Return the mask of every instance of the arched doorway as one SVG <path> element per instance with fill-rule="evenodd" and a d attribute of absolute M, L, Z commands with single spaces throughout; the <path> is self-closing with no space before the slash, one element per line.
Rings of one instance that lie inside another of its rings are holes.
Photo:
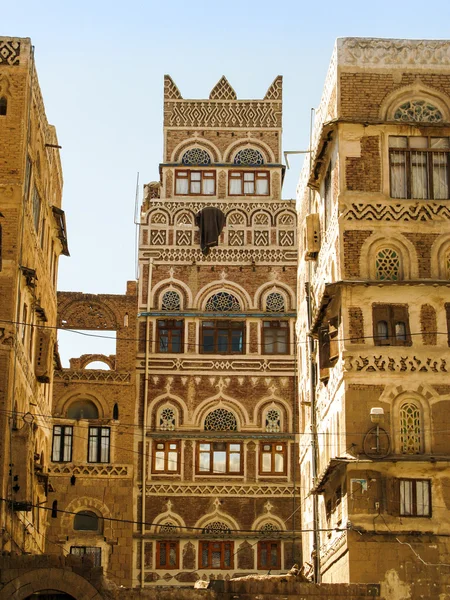
<path fill-rule="evenodd" d="M 0 600 L 92 600 L 95 598 L 100 600 L 101 596 L 100 590 L 96 588 L 82 576 L 77 574 L 70 570 L 62 568 L 38 568 L 30 570 L 16 578 L 9 581 L 0 591 Z M 87 568 L 88 576 L 91 571 Z"/>

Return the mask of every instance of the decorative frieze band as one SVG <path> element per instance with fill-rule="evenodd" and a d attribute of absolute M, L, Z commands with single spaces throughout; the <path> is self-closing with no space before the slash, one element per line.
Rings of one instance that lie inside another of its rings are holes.
<path fill-rule="evenodd" d="M 149 369 L 152 371 L 174 371 L 197 372 L 215 372 L 228 371 L 248 373 L 285 373 L 292 374 L 294 369 L 294 360 L 258 359 L 212 359 L 208 360 L 204 359 L 174 358 L 160 358 L 156 357 L 149 357 Z M 145 362 L 141 361 L 141 366 L 145 366 Z"/>
<path fill-rule="evenodd" d="M 185 100 L 180 102 L 174 101 L 166 101 L 164 107 L 164 127 L 179 127 L 200 128 L 204 127 L 223 128 L 282 128 L 282 107 L 281 102 L 264 100 L 256 101 L 238 101 L 234 100 L 222 101 L 207 100 L 203 101 L 189 101 Z"/>
<path fill-rule="evenodd" d="M 129 384 L 131 381 L 131 377 L 129 373 L 89 369 L 77 370 L 64 369 L 63 371 L 54 371 L 54 382 L 61 382 L 90 381 L 110 383 L 112 382 Z"/>
<path fill-rule="evenodd" d="M 188 264 L 203 263 L 228 263 L 237 264 L 266 263 L 270 264 L 277 263 L 296 263 L 297 259 L 297 250 L 290 249 L 286 250 L 278 248 L 246 248 L 239 247 L 235 248 L 212 248 L 206 257 L 202 252 L 200 248 L 170 248 L 154 249 L 142 252 L 140 258 L 151 257 L 157 260 L 172 263 L 184 263 Z"/>
<path fill-rule="evenodd" d="M 265 211 L 273 215 L 281 211 L 291 210 L 295 211 L 295 205 L 293 201 L 286 200 L 284 201 L 264 201 L 266 202 L 252 200 L 246 201 L 234 201 L 230 199 L 226 201 L 213 199 L 201 200 L 194 200 L 181 198 L 176 201 L 160 199 L 151 201 L 151 210 L 153 211 L 158 208 L 162 209 L 172 215 L 179 213 L 181 209 L 189 209 L 195 214 L 204 208 L 213 206 L 220 209 L 226 215 L 231 212 L 236 210 L 240 210 L 250 215 L 256 211 Z"/>
<path fill-rule="evenodd" d="M 447 362 L 444 358 L 427 358 L 421 359 L 415 356 L 393 357 L 385 355 L 373 356 L 346 356 L 344 360 L 344 371 L 365 372 L 421 372 L 448 373 Z"/>
<path fill-rule="evenodd" d="M 183 484 L 146 484 L 146 495 L 165 495 L 184 496 L 201 495 L 224 496 L 287 496 L 291 497 L 299 493 L 299 488 L 287 485 L 225 485 Z M 140 493 L 142 493 L 142 486 L 139 486 Z"/>
<path fill-rule="evenodd" d="M 441 67 L 450 65 L 450 42 L 446 40 L 416 40 L 394 39 L 360 38 L 341 38 L 337 40 L 338 56 L 338 65 L 343 66 L 370 66 L 374 68 L 383 68 L 395 66 L 406 66 L 410 69 L 415 66 Z"/>
<path fill-rule="evenodd" d="M 396 221 L 418 221 L 422 222 L 427 221 L 437 220 L 441 221 L 446 220 L 450 220 L 450 206 L 443 203 L 429 202 L 418 202 L 411 204 L 406 203 L 390 204 L 381 203 L 371 204 L 365 202 L 363 203 L 353 203 L 344 210 L 343 217 L 347 221 L 360 220 L 364 220 L 379 221 L 383 220 Z"/>
<path fill-rule="evenodd" d="M 68 476 L 66 475 L 105 477 L 127 477 L 131 476 L 128 465 L 74 465 L 64 463 L 66 464 L 58 465 L 58 464 L 49 466 L 48 474 L 54 476 Z"/>

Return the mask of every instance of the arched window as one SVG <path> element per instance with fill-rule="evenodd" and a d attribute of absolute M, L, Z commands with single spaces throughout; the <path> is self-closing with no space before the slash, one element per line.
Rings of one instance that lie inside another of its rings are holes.
<path fill-rule="evenodd" d="M 205 431 L 237 431 L 237 422 L 235 416 L 231 412 L 227 410 L 222 408 L 218 408 L 209 413 L 206 417 L 204 427 Z"/>
<path fill-rule="evenodd" d="M 398 252 L 392 248 L 383 248 L 377 252 L 375 263 L 376 269 L 376 279 L 382 281 L 388 280 L 395 281 L 400 279 L 400 257 Z"/>
<path fill-rule="evenodd" d="M 74 516 L 73 529 L 79 531 L 88 531 L 99 532 L 100 528 L 100 519 L 96 514 L 91 511 L 80 511 Z"/>
<path fill-rule="evenodd" d="M 272 535 L 275 533 L 279 533 L 280 531 L 279 527 L 271 522 L 267 522 L 261 526 L 259 531 L 264 535 Z"/>
<path fill-rule="evenodd" d="M 209 298 L 206 304 L 206 311 L 211 312 L 232 312 L 241 310 L 240 304 L 235 296 L 227 292 L 219 292 Z"/>
<path fill-rule="evenodd" d="M 264 164 L 264 158 L 260 152 L 252 148 L 244 148 L 235 154 L 234 163 L 235 165 L 246 166 L 259 166 Z"/>
<path fill-rule="evenodd" d="M 175 410 L 168 406 L 162 408 L 160 413 L 159 420 L 159 429 L 166 431 L 171 431 L 175 429 L 176 423 L 176 419 Z"/>
<path fill-rule="evenodd" d="M 419 454 L 422 450 L 422 429 L 420 408 L 412 402 L 405 402 L 400 408 L 400 445 L 401 453 L 406 454 Z"/>
<path fill-rule="evenodd" d="M 267 410 L 265 417 L 265 431 L 273 433 L 281 431 L 281 418 L 280 411 L 276 409 L 270 408 L 272 409 Z"/>
<path fill-rule="evenodd" d="M 5 116 L 7 113 L 7 101 L 6 97 L 1 97 L 0 100 L 0 116 Z"/>
<path fill-rule="evenodd" d="M 119 418 L 119 408 L 117 403 L 115 403 L 113 409 L 113 420 L 118 420 Z"/>
<path fill-rule="evenodd" d="M 179 311 L 181 308 L 181 303 L 179 293 L 173 290 L 169 290 L 164 293 L 162 297 L 161 309 L 164 311 Z"/>
<path fill-rule="evenodd" d="M 67 418 L 79 420 L 80 419 L 98 419 L 99 417 L 98 409 L 92 401 L 88 400 L 78 400 L 71 403 L 68 409 L 67 414 Z"/>
<path fill-rule="evenodd" d="M 384 340 L 388 340 L 389 336 L 388 328 L 388 324 L 387 322 L 382 320 L 377 322 L 377 337 L 380 342 Z"/>
<path fill-rule="evenodd" d="M 266 302 L 266 312 L 285 312 L 285 303 L 284 298 L 279 292 L 273 292 L 267 295 Z"/>
<path fill-rule="evenodd" d="M 415 100 L 411 101 L 408 101 L 400 105 L 396 110 L 394 114 L 394 120 L 404 122 L 427 122 L 434 123 L 443 121 L 443 116 L 441 112 L 438 108 L 424 100 Z"/>
<path fill-rule="evenodd" d="M 231 530 L 229 526 L 222 522 L 218 521 L 214 521 L 207 524 L 202 530 L 202 534 L 230 534 Z"/>
<path fill-rule="evenodd" d="M 183 165 L 191 165 L 195 166 L 202 165 L 210 165 L 211 161 L 210 155 L 204 150 L 200 148 L 193 148 L 188 150 L 183 154 L 182 161 Z"/>
<path fill-rule="evenodd" d="M 446 279 L 450 280 L 450 250 L 446 252 L 445 259 L 445 266 L 444 264 Z"/>
<path fill-rule="evenodd" d="M 395 334 L 396 340 L 403 342 L 406 342 L 407 338 L 407 332 L 406 323 L 402 321 L 400 321 L 395 323 Z"/>

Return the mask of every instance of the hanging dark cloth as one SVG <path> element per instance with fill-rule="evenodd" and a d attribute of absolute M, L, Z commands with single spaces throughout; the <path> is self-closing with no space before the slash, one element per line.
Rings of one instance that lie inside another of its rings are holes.
<path fill-rule="evenodd" d="M 206 207 L 198 212 L 195 218 L 195 224 L 200 228 L 200 246 L 204 255 L 208 254 L 209 248 L 217 246 L 219 237 L 226 222 L 226 218 L 223 212 L 219 209 L 215 207 Z"/>

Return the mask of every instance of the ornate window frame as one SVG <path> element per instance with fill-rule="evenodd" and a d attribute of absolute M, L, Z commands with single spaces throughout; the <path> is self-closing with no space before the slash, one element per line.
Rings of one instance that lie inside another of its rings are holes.
<path fill-rule="evenodd" d="M 411 403 L 415 405 L 419 408 L 421 417 L 421 428 L 422 432 L 421 449 L 420 455 L 428 454 L 432 451 L 431 444 L 432 440 L 430 426 L 431 421 L 430 406 L 428 400 L 418 393 L 411 391 L 400 393 L 394 400 L 392 406 L 392 421 L 391 430 L 393 433 L 393 442 L 392 446 L 395 454 L 404 456 L 402 449 L 400 412 L 402 406 L 407 403 Z"/>

